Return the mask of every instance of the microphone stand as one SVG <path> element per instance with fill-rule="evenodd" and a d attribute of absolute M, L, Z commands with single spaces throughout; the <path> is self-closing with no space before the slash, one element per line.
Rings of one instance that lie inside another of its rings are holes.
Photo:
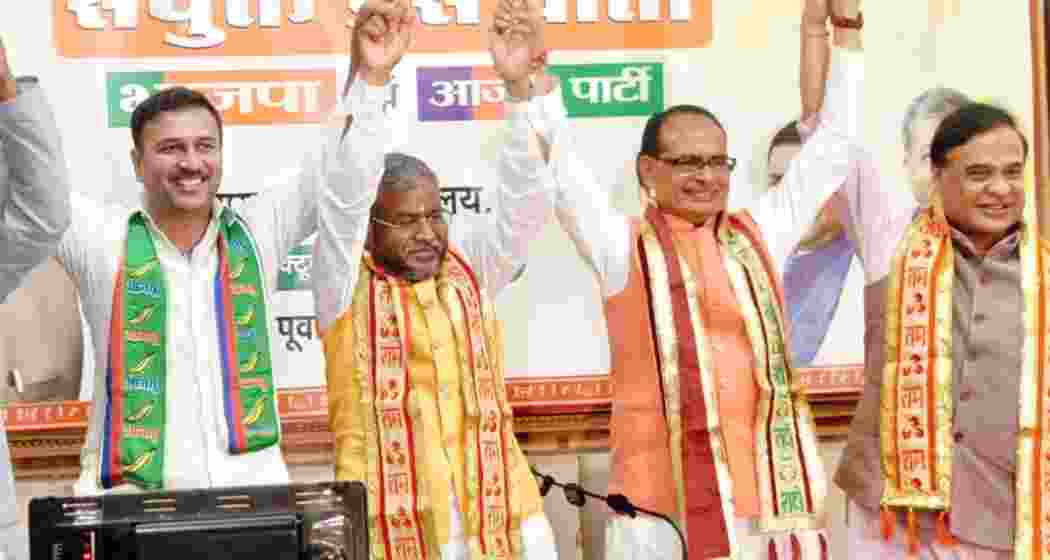
<path fill-rule="evenodd" d="M 675 530 L 681 547 L 682 560 L 688 560 L 687 549 L 685 539 L 678 526 L 666 515 L 637 506 L 631 503 L 627 497 L 622 494 L 614 494 L 606 496 L 591 492 L 574 483 L 563 484 L 554 479 L 551 475 L 542 473 L 530 465 L 533 475 L 543 480 L 540 486 L 541 494 L 545 496 L 552 486 L 562 488 L 566 499 L 571 505 L 582 507 L 586 501 L 586 496 L 604 502 L 615 512 L 635 518 L 639 512 L 663 520 Z"/>

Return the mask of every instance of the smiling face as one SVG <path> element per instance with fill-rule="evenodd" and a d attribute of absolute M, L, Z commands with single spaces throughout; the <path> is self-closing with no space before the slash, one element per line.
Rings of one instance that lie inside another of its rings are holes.
<path fill-rule="evenodd" d="M 1007 235 L 1021 222 L 1023 208 L 1023 182 L 1025 159 L 1025 151 L 1020 134 L 1011 126 L 999 126 L 974 136 L 967 142 L 949 151 L 943 169 L 934 170 L 934 182 L 942 192 L 945 217 L 958 230 L 968 236 L 979 251 L 986 251 Z"/>
<path fill-rule="evenodd" d="M 190 214 L 210 214 L 214 198 L 219 188 L 222 174 L 222 155 L 219 125 L 211 112 L 202 107 L 192 106 L 182 109 L 160 112 L 142 127 L 140 146 L 131 152 L 137 175 L 144 185 L 147 206 L 153 215 Z"/>
<path fill-rule="evenodd" d="M 707 166 L 700 172 L 682 172 L 669 162 L 674 160 L 685 161 L 727 156 L 726 134 L 713 120 L 701 114 L 683 112 L 671 115 L 663 123 L 659 132 L 659 152 L 657 156 L 643 154 L 639 158 L 639 172 L 643 185 L 654 193 L 656 202 L 661 209 L 671 214 L 698 224 L 725 210 L 728 202 L 730 173 Z"/>

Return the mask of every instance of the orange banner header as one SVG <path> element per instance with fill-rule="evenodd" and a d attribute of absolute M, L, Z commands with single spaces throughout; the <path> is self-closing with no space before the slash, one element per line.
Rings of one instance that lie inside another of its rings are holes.
<path fill-rule="evenodd" d="M 74 58 L 116 58 L 346 54 L 354 8 L 361 6 L 362 0 L 53 0 L 55 37 L 59 56 Z M 712 40 L 711 0 L 546 0 L 547 40 L 553 50 L 624 50 L 704 47 Z M 412 52 L 421 53 L 477 52 L 487 50 L 487 26 L 497 0 L 414 0 L 422 22 Z"/>

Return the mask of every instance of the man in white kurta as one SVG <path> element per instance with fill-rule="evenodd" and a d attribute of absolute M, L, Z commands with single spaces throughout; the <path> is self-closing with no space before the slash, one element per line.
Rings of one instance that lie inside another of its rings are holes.
<path fill-rule="evenodd" d="M 265 484 L 287 484 L 290 478 L 278 444 L 245 453 L 231 453 L 223 405 L 224 393 L 216 316 L 215 277 L 219 261 L 217 242 L 222 204 L 212 196 L 202 209 L 207 217 L 199 237 L 183 250 L 172 239 L 172 229 L 158 228 L 159 217 L 152 214 L 144 194 L 142 203 L 132 208 L 104 207 L 84 196 L 72 195 L 73 221 L 58 247 L 57 258 L 77 284 L 94 345 L 95 378 L 94 399 L 85 445 L 81 453 L 81 473 L 74 492 L 79 495 L 104 493 L 100 477 L 100 458 L 107 400 L 106 380 L 115 284 L 128 233 L 129 217 L 140 211 L 155 242 L 156 254 L 165 277 L 167 295 L 166 344 L 165 429 L 163 489 L 172 490 Z M 280 176 L 281 181 L 237 209 L 240 216 L 249 227 L 258 256 L 264 289 L 261 295 L 265 307 L 277 282 L 278 266 L 288 252 L 316 229 L 317 198 L 325 174 L 320 149 L 309 152 L 297 172 Z M 127 482 L 111 489 L 115 492 L 136 492 L 141 488 Z M 187 168 L 200 164 L 200 154 L 179 163 Z M 274 326 L 267 325 L 272 342 Z M 180 109 L 157 116 L 179 114 Z M 346 144 L 333 149 L 350 150 Z"/>

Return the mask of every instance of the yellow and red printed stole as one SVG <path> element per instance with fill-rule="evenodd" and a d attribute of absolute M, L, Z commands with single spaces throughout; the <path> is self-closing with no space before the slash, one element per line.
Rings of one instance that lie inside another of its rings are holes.
<path fill-rule="evenodd" d="M 363 401 L 372 404 L 372 414 L 366 414 L 368 487 L 376 489 L 369 504 L 370 518 L 376 521 L 370 532 L 372 557 L 393 560 L 440 559 L 440 543 L 436 535 L 428 534 L 420 505 L 419 487 L 422 483 L 417 467 L 412 417 L 409 359 L 411 298 L 410 285 L 387 274 L 366 253 L 356 290 L 368 292 L 354 296 L 353 320 L 355 336 L 354 368 L 364 373 Z M 509 503 L 507 463 L 513 435 L 513 417 L 505 391 L 494 310 L 479 287 L 476 277 L 464 259 L 450 249 L 437 279 L 439 297 L 452 319 L 463 323 L 470 340 L 456 341 L 463 379 L 466 434 L 467 496 L 458 497 L 464 512 L 464 529 L 473 558 L 510 559 L 520 556 L 520 521 Z"/>
<path fill-rule="evenodd" d="M 901 242 L 891 268 L 886 311 L 886 358 L 881 396 L 880 443 L 885 487 L 882 499 L 884 538 L 891 539 L 896 521 L 894 507 L 908 512 L 909 546 L 915 552 L 919 546 L 914 510 L 941 511 L 937 525 L 938 540 L 947 545 L 953 544 L 947 514 L 951 510 L 953 393 L 952 388 L 952 294 L 954 274 L 954 254 L 948 223 L 931 209 L 917 215 Z M 1050 246 L 1040 238 L 1036 224 L 1033 188 L 1026 186 L 1025 218 L 1020 241 L 1025 337 L 1023 341 L 1016 485 L 1015 559 L 1034 560 L 1050 558 L 1050 381 L 1046 376 L 1050 368 L 1050 323 L 1046 314 L 1050 301 Z"/>
<path fill-rule="evenodd" d="M 706 309 L 698 295 L 696 279 L 676 249 L 672 233 L 663 215 L 651 205 L 644 215 L 638 249 L 649 296 L 667 422 L 680 519 L 687 536 L 688 550 L 697 558 L 734 557 L 734 517 L 731 496 L 731 482 L 718 413 L 714 359 L 705 333 Z M 741 265 L 726 267 L 747 327 L 755 357 L 759 401 L 756 418 L 756 436 L 759 494 L 761 502 L 760 530 L 768 532 L 812 530 L 791 536 L 796 558 L 828 558 L 828 543 L 816 530 L 821 528 L 826 487 L 813 418 L 803 390 L 790 365 L 782 306 L 783 299 L 774 268 L 751 218 L 745 214 L 722 214 L 717 230 L 720 244 L 727 249 L 724 257 Z"/>

